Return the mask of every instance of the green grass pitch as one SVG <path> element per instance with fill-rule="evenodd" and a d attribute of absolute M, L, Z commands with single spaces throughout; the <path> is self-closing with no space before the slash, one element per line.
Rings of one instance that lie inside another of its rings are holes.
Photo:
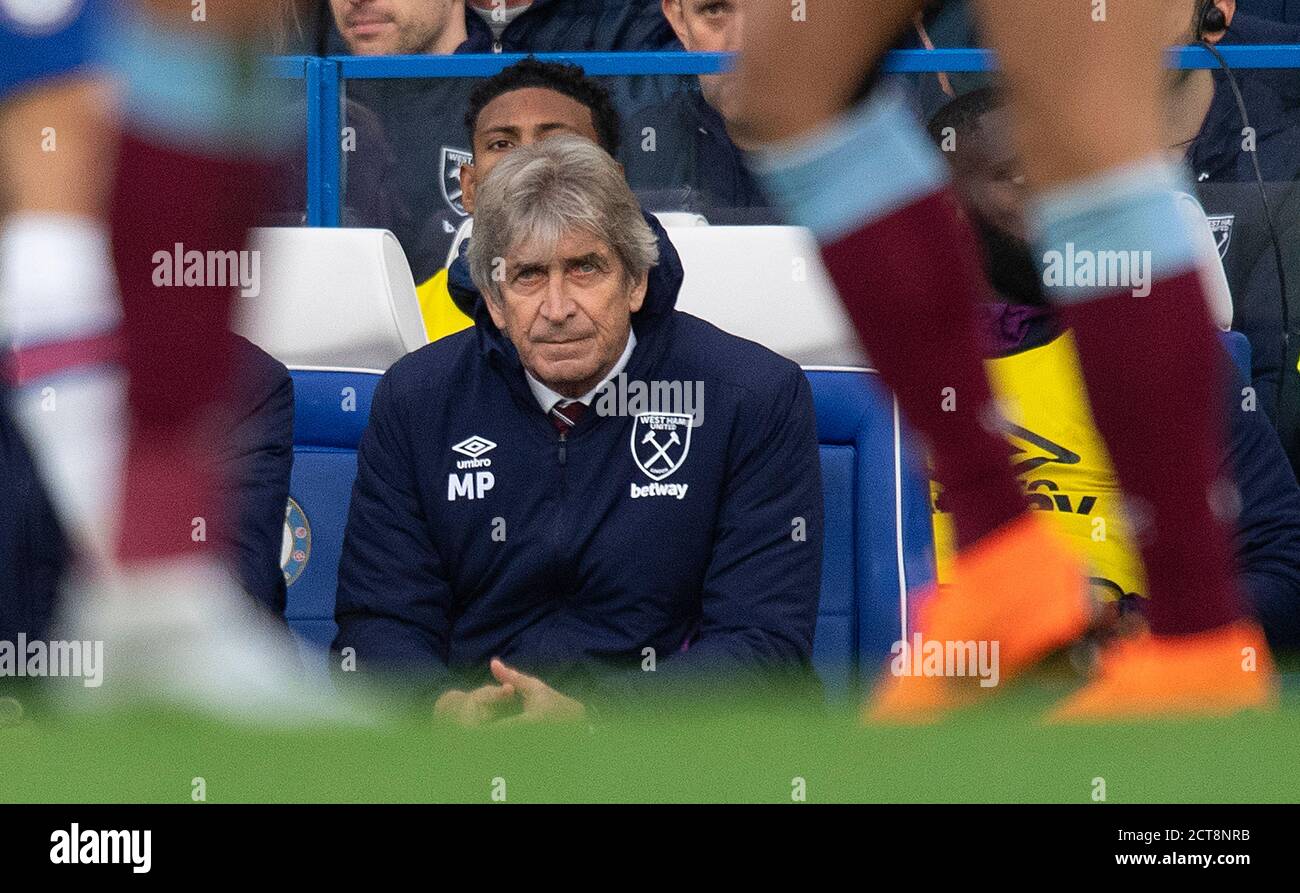
<path fill-rule="evenodd" d="M 172 713 L 134 712 L 94 716 L 63 715 L 37 706 L 17 725 L 0 726 L 0 802 L 191 802 L 195 779 L 202 778 L 207 802 L 492 802 L 494 793 L 508 802 L 791 802 L 802 780 L 807 802 L 1091 802 L 1103 778 L 1106 802 L 1295 802 L 1300 794 L 1300 761 L 1294 757 L 1300 736 L 1300 677 L 1288 676 L 1279 710 L 1225 719 L 1086 727 L 1051 727 L 1042 723 L 1040 714 L 1070 687 L 1052 679 L 1027 681 L 938 725 L 912 728 L 859 727 L 853 710 L 831 710 L 821 717 L 740 710 L 606 719 L 595 726 L 461 730 L 406 713 L 363 727 L 265 731 Z"/>

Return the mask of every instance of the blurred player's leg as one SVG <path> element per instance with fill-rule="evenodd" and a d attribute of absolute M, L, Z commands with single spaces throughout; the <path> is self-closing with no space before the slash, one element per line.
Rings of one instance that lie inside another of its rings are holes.
<path fill-rule="evenodd" d="M 1160 24 L 1168 12 L 1165 0 L 1132 0 L 1109 4 L 1101 21 L 1088 6 L 1059 0 L 1026 4 L 982 0 L 978 10 L 1003 63 L 1026 169 L 1038 194 L 1036 222 L 1043 251 L 1104 252 L 1150 252 L 1150 292 L 1115 282 L 1051 290 L 1076 338 L 1094 414 L 1132 509 L 1149 585 L 1149 621 L 1154 637 L 1106 662 L 1103 677 L 1065 705 L 1060 717 L 1083 718 L 1185 711 L 1221 712 L 1269 701 L 1273 675 L 1264 639 L 1255 626 L 1243 620 L 1243 604 L 1232 569 L 1231 529 L 1234 482 L 1220 478 L 1226 432 L 1221 400 L 1224 355 L 1215 340 L 1189 234 L 1181 227 L 1172 192 L 1183 187 L 1179 171 L 1163 159 L 1161 143 L 1163 64 Z"/>
<path fill-rule="evenodd" d="M 281 108 L 260 70 L 260 47 L 251 37 L 268 32 L 264 15 L 277 7 L 254 0 L 212 4 L 201 21 L 194 20 L 192 3 L 150 0 L 122 13 L 105 38 L 105 58 L 123 87 L 122 135 L 110 203 L 112 251 L 122 301 L 122 358 L 128 377 L 129 436 L 114 571 L 88 579 L 71 600 L 68 627 L 85 636 L 104 639 L 113 664 L 97 700 L 156 697 L 236 717 L 260 720 L 336 716 L 334 706 L 303 685 L 298 657 L 287 634 L 262 617 L 236 584 L 215 547 L 226 516 L 213 444 L 220 436 L 232 369 L 227 330 L 237 286 L 205 265 L 199 280 L 174 283 L 156 273 L 177 251 L 237 257 L 255 220 L 272 165 L 287 141 Z"/>
<path fill-rule="evenodd" d="M 976 307 L 984 298 L 984 274 L 972 232 L 957 210 L 945 165 L 903 98 L 881 88 L 857 99 L 877 62 L 920 6 L 912 0 L 810 7 L 806 20 L 795 19 L 787 5 L 754 2 L 747 11 L 745 51 L 740 66 L 745 139 L 765 145 L 752 163 L 791 221 L 809 227 L 820 243 L 825 263 L 871 360 L 898 397 L 904 415 L 927 441 L 935 474 L 953 511 L 960 551 L 953 569 L 953 592 L 925 593 L 915 626 L 929 639 L 999 639 L 1004 678 L 1079 634 L 1088 621 L 1082 570 L 1077 560 L 1030 511 L 1010 468 L 1010 448 L 997 424 L 998 415 L 983 366 L 983 345 L 976 324 Z M 961 696 L 956 684 L 924 677 L 890 678 L 877 705 L 877 715 L 924 714 Z"/>
<path fill-rule="evenodd" d="M 0 17 L 0 211 L 0 340 L 12 346 L 11 371 L 17 386 L 8 404 L 25 432 L 62 522 L 82 555 L 102 561 L 112 550 L 112 517 L 122 449 L 122 381 L 115 359 L 119 313 L 103 214 L 113 151 L 113 96 L 101 74 L 91 69 L 103 9 L 92 1 L 73 8 L 28 9 L 24 18 Z"/>
<path fill-rule="evenodd" d="M 257 76 L 257 46 L 241 37 L 268 4 L 213 3 L 207 21 L 192 22 L 190 3 L 152 1 L 146 12 L 117 28 L 110 49 L 112 63 L 126 84 L 124 130 L 111 206 L 113 253 L 122 295 L 124 362 L 129 375 L 130 441 L 127 462 L 119 556 L 125 565 L 207 559 L 214 538 L 200 535 L 203 527 L 217 528 L 223 523 L 209 445 L 218 430 L 231 371 L 227 340 L 216 335 L 226 332 L 237 290 L 224 280 L 175 287 L 155 285 L 155 252 L 194 251 L 240 252 L 259 211 L 273 160 L 284 144 L 284 125 L 263 78 Z"/>

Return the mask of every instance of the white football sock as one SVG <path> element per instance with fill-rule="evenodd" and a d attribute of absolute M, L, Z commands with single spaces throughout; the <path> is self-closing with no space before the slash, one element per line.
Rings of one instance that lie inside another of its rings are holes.
<path fill-rule="evenodd" d="M 78 346 L 92 344 L 116 331 L 120 317 L 106 226 L 94 220 L 57 214 L 25 212 L 9 216 L 0 227 L 0 333 L 19 356 L 44 356 L 34 375 L 25 375 L 21 363 L 12 406 L 61 521 L 80 546 L 107 557 L 114 538 L 113 521 L 124 450 L 125 379 L 120 369 Z"/>

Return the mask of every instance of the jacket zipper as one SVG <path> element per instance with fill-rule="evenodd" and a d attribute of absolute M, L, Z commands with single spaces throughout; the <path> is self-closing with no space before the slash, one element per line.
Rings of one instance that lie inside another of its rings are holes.
<path fill-rule="evenodd" d="M 551 575 L 558 591 L 563 586 L 564 576 L 561 556 L 563 551 L 565 539 L 564 532 L 565 527 L 567 459 L 567 431 L 563 431 L 558 434 L 559 488 L 556 510 L 553 520 L 553 531 L 551 564 L 552 570 Z"/>

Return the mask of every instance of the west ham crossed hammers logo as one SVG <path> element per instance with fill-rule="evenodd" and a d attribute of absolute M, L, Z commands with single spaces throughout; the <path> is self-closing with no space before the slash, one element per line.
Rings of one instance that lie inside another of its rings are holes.
<path fill-rule="evenodd" d="M 631 447 L 633 458 L 640 470 L 653 481 L 661 481 L 679 469 L 687 456 L 690 444 L 692 418 L 689 414 L 667 413 L 643 413 L 636 416 L 631 435 Z"/>

